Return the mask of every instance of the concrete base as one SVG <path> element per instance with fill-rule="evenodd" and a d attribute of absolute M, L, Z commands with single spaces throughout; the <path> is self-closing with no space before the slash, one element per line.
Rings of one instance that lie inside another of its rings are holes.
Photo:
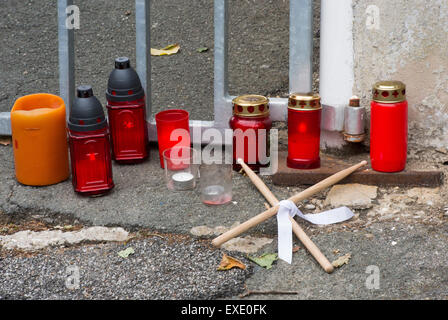
<path fill-rule="evenodd" d="M 397 173 L 382 173 L 374 171 L 369 167 L 367 169 L 354 173 L 345 179 L 340 183 L 358 183 L 379 186 L 435 187 L 439 186 L 443 184 L 443 172 L 439 171 L 418 171 L 408 168 L 405 171 Z M 323 155 L 321 161 L 321 168 L 310 170 L 299 170 L 288 168 L 286 165 L 287 152 L 279 152 L 279 165 L 277 173 L 273 175 L 272 180 L 274 184 L 284 186 L 313 185 L 337 172 L 357 163 L 357 159 L 347 159 L 343 161 Z"/>

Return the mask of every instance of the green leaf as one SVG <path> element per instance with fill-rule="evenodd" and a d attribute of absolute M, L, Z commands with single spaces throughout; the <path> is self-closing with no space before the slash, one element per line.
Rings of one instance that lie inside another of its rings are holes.
<path fill-rule="evenodd" d="M 265 268 L 269 270 L 270 269 L 272 268 L 272 264 L 276 261 L 278 260 L 278 254 L 271 254 L 267 253 L 261 256 L 257 257 L 254 257 L 248 256 L 248 259 L 252 261 L 260 266 Z"/>
<path fill-rule="evenodd" d="M 118 252 L 118 255 L 123 258 L 128 258 L 129 256 L 134 254 L 135 252 L 133 248 L 131 247 L 125 250 Z"/>
<path fill-rule="evenodd" d="M 200 47 L 202 48 L 199 48 L 198 47 L 197 52 L 201 53 L 206 52 L 210 49 L 206 47 Z"/>

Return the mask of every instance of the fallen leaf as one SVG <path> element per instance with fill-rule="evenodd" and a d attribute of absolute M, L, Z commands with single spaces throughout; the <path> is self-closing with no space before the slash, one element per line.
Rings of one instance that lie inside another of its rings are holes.
<path fill-rule="evenodd" d="M 128 258 L 129 256 L 134 254 L 135 252 L 133 248 L 131 247 L 125 250 L 118 252 L 118 255 L 123 258 Z"/>
<path fill-rule="evenodd" d="M 10 137 L 4 137 L 0 136 L 0 145 L 7 146 L 9 146 L 10 145 L 12 141 Z"/>
<path fill-rule="evenodd" d="M 197 52 L 201 53 L 206 52 L 210 49 L 206 47 L 200 47 L 202 48 L 199 48 L 198 47 Z"/>
<path fill-rule="evenodd" d="M 332 263 L 333 267 L 338 268 L 342 267 L 343 265 L 348 264 L 351 258 L 351 254 L 349 253 L 345 255 L 341 257 L 340 257 Z"/>
<path fill-rule="evenodd" d="M 293 248 L 292 252 L 295 253 L 299 251 L 300 250 L 300 246 L 297 246 Z"/>
<path fill-rule="evenodd" d="M 340 250 L 338 249 L 334 250 L 333 252 L 335 255 L 340 253 Z"/>
<path fill-rule="evenodd" d="M 221 262 L 217 270 L 220 271 L 224 271 L 229 270 L 233 268 L 239 268 L 245 271 L 246 267 L 241 261 L 237 259 L 227 255 L 228 254 L 223 254 L 223 257 Z"/>
<path fill-rule="evenodd" d="M 72 230 L 74 227 L 71 225 L 66 225 L 62 228 L 65 230 Z"/>
<path fill-rule="evenodd" d="M 260 266 L 265 268 L 269 270 L 270 269 L 272 268 L 272 264 L 279 259 L 277 254 L 272 254 L 266 253 L 259 257 L 254 257 L 248 256 L 249 259 Z"/>
<path fill-rule="evenodd" d="M 180 45 L 178 44 L 172 44 L 162 49 L 157 49 L 151 48 L 151 55 L 153 56 L 157 56 L 172 55 L 178 53 L 178 52 L 180 49 Z"/>

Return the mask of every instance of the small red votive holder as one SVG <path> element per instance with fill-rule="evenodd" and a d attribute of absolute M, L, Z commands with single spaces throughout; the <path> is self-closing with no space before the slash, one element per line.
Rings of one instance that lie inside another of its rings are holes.
<path fill-rule="evenodd" d="M 163 152 L 167 149 L 174 147 L 190 147 L 191 141 L 189 129 L 189 114 L 187 111 L 179 109 L 172 109 L 157 113 L 155 117 L 157 129 L 160 163 L 161 167 L 164 168 Z"/>

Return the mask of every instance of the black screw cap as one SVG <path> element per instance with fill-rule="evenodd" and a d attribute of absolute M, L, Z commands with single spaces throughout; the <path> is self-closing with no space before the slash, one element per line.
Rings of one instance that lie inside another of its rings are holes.
<path fill-rule="evenodd" d="M 118 69 L 127 69 L 131 67 L 129 58 L 127 57 L 118 57 L 120 58 L 116 58 L 115 63 L 115 68 Z"/>
<path fill-rule="evenodd" d="M 91 86 L 87 85 L 82 85 L 77 88 L 77 97 L 80 98 L 88 98 L 93 96 L 93 90 Z"/>
<path fill-rule="evenodd" d="M 107 122 L 101 102 L 94 96 L 92 87 L 87 85 L 77 87 L 77 97 L 70 109 L 70 114 L 68 122 L 68 128 L 72 131 L 81 132 L 85 132 L 99 130 L 107 127 Z"/>

